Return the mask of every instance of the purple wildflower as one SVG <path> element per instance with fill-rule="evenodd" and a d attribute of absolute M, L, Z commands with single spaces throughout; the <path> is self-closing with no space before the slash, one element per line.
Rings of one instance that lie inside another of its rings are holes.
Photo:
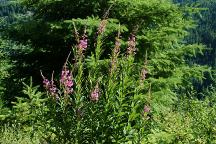
<path fill-rule="evenodd" d="M 57 89 L 55 84 L 54 83 L 53 79 L 49 81 L 48 79 L 43 76 L 42 71 L 41 73 L 43 80 L 43 85 L 45 89 L 49 92 L 51 96 L 54 96 L 57 100 L 59 98 L 57 93 Z"/>
<path fill-rule="evenodd" d="M 99 89 L 98 84 L 97 84 L 94 89 L 91 93 L 90 97 L 91 101 L 96 101 L 96 103 L 99 99 Z"/>
<path fill-rule="evenodd" d="M 110 71 L 112 75 L 113 71 L 115 71 L 117 67 L 116 63 L 117 65 L 117 58 L 120 52 L 120 45 L 121 47 L 120 39 L 118 38 L 116 38 L 115 44 L 115 48 L 114 48 L 111 61 L 111 70 Z"/>
<path fill-rule="evenodd" d="M 64 93 L 67 94 L 71 94 L 73 91 L 73 86 L 74 84 L 72 78 L 72 74 L 65 66 L 62 71 L 61 76 L 60 82 L 62 85 L 64 89 Z"/>
<path fill-rule="evenodd" d="M 129 37 L 128 42 L 127 54 L 129 55 L 134 54 L 136 51 L 136 38 L 134 34 L 133 34 Z"/>
<path fill-rule="evenodd" d="M 120 44 L 120 39 L 118 38 L 116 38 L 114 51 L 114 55 L 118 55 L 118 54 L 120 50 L 121 42 Z"/>
<path fill-rule="evenodd" d="M 144 79 L 145 81 L 146 75 L 148 72 L 144 67 L 141 72 L 141 78 L 142 82 Z"/>
<path fill-rule="evenodd" d="M 145 104 L 143 111 L 145 113 L 149 113 L 151 109 L 150 106 L 146 105 Z"/>
<path fill-rule="evenodd" d="M 51 84 L 51 85 L 49 89 L 50 93 L 52 96 L 56 96 L 56 98 L 58 98 L 57 93 L 57 89 L 55 83 L 54 85 L 52 81 Z"/>
<path fill-rule="evenodd" d="M 49 89 L 50 83 L 50 81 L 44 77 L 43 78 L 43 85 L 45 89 Z"/>
<path fill-rule="evenodd" d="M 101 21 L 99 26 L 97 34 L 98 34 L 98 35 L 103 33 L 105 30 L 105 28 L 107 24 L 107 20 L 105 19 Z"/>
<path fill-rule="evenodd" d="M 149 114 L 151 110 L 150 106 L 149 105 L 145 105 L 143 109 L 142 115 L 145 120 L 149 120 L 150 119 L 150 115 Z"/>
<path fill-rule="evenodd" d="M 81 51 L 85 51 L 88 45 L 88 41 L 85 35 L 84 35 L 80 41 L 79 42 L 78 47 Z"/>

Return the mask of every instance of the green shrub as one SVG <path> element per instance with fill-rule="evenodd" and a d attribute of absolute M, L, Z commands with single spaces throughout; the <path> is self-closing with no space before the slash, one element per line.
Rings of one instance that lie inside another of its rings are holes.
<path fill-rule="evenodd" d="M 32 133 L 26 132 L 19 128 L 19 126 L 12 125 L 14 126 L 4 125 L 6 126 L 2 128 L 0 132 L 0 143 L 3 144 L 21 144 L 19 143 L 26 144 L 39 144 L 43 141 L 40 141 L 40 138 L 35 132 L 32 136 Z"/>

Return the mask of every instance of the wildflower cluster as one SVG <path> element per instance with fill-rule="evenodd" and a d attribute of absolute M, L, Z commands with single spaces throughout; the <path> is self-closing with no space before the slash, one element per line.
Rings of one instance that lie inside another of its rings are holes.
<path fill-rule="evenodd" d="M 74 84 L 72 78 L 72 73 L 68 70 L 66 66 L 65 65 L 61 73 L 61 77 L 60 82 L 63 87 L 64 91 L 64 94 L 71 94 L 73 91 L 73 86 Z"/>
<path fill-rule="evenodd" d="M 135 35 L 132 34 L 128 40 L 128 46 L 126 54 L 120 55 L 121 40 L 120 37 L 120 24 L 118 35 L 115 40 L 115 45 L 112 51 L 110 59 L 104 63 L 105 67 L 109 69 L 109 73 L 100 73 L 100 62 L 102 61 L 100 58 L 102 52 L 102 34 L 104 31 L 108 20 L 102 20 L 99 26 L 97 34 L 98 34 L 97 41 L 95 48 L 95 54 L 90 58 L 84 58 L 84 52 L 86 51 L 88 44 L 87 35 L 86 37 L 85 32 L 81 38 L 76 31 L 77 43 L 75 48 L 74 57 L 77 61 L 73 66 L 74 78 L 72 74 L 72 70 L 70 70 L 67 64 L 70 54 L 67 58 L 61 72 L 61 76 L 59 81 L 60 85 L 59 91 L 59 95 L 63 95 L 60 101 L 60 107 L 56 107 L 67 117 L 62 117 L 67 121 L 77 123 L 76 128 L 72 125 L 65 133 L 74 129 L 74 135 L 81 133 L 83 134 L 83 130 L 82 127 L 86 127 L 91 130 L 93 125 L 103 126 L 104 121 L 108 123 L 107 125 L 111 125 L 110 120 L 107 121 L 103 118 L 104 114 L 109 116 L 109 111 L 113 110 L 112 115 L 114 122 L 120 123 L 116 120 L 122 119 L 121 127 L 127 127 L 128 121 L 133 121 L 133 117 L 134 113 L 129 113 L 132 111 L 137 112 L 137 116 L 141 116 L 138 121 L 141 121 L 149 119 L 150 107 L 149 105 L 145 105 L 141 112 L 134 107 L 130 105 L 136 100 L 131 97 L 131 99 L 128 99 L 127 95 L 132 92 L 129 91 L 135 87 L 130 86 L 133 79 L 130 76 L 134 75 L 133 68 L 133 57 L 135 53 L 136 49 L 136 40 Z M 145 64 L 140 74 L 141 76 L 140 80 L 145 80 L 147 72 L 146 65 Z M 144 127 L 143 123 L 139 122 L 136 125 L 128 129 L 126 133 L 133 130 L 139 130 L 135 127 Z M 49 89 L 50 83 L 44 80 L 47 86 L 45 86 L 48 91 L 52 91 L 54 89 Z M 120 127 L 116 126 L 118 127 L 112 129 L 112 131 L 116 131 Z M 130 62 L 131 65 L 123 66 L 123 64 L 127 64 Z M 138 100 L 143 102 L 144 98 L 143 97 Z M 85 89 L 90 89 L 90 91 L 86 92 Z M 95 85 L 89 87 L 90 83 Z M 92 62 L 95 65 L 88 65 Z M 86 75 L 89 75 L 88 79 L 86 79 Z M 73 98 L 69 98 L 69 95 L 73 96 Z M 91 124 L 86 122 L 91 120 Z M 128 61 L 125 61 L 125 58 L 128 58 Z M 51 86 L 53 86 L 53 82 L 51 81 Z M 76 81 L 76 87 L 73 86 Z M 101 100 L 101 94 L 104 94 Z M 126 74 L 122 74 L 122 72 L 126 72 Z M 85 120 L 88 116 L 88 121 Z M 120 128 L 123 132 L 123 128 Z M 88 126 L 91 125 L 91 128 Z M 100 120 L 104 119 L 103 121 Z M 125 121 L 126 123 L 122 122 Z"/>
<path fill-rule="evenodd" d="M 73 93 L 73 86 L 74 84 L 72 78 L 72 73 L 68 70 L 66 66 L 64 66 L 61 73 L 60 83 L 64 91 L 62 92 L 67 95 Z M 52 79 L 49 81 L 42 73 L 41 71 L 41 75 L 43 79 L 43 85 L 44 87 L 50 95 L 56 98 L 57 99 L 59 99 L 58 92 L 58 90 L 55 84 L 54 85 L 53 76 L 52 74 Z"/>
<path fill-rule="evenodd" d="M 146 68 L 143 68 L 141 72 L 141 81 L 144 81 L 146 78 L 146 76 L 148 72 Z"/>
<path fill-rule="evenodd" d="M 86 50 L 88 45 L 88 41 L 86 35 L 85 34 L 81 37 L 83 38 L 79 40 L 78 49 L 81 51 L 85 51 Z"/>
<path fill-rule="evenodd" d="M 150 111 L 150 106 L 146 105 L 145 104 L 143 111 L 145 113 L 149 113 Z"/>
<path fill-rule="evenodd" d="M 97 83 L 94 89 L 91 93 L 90 98 L 91 101 L 93 101 L 97 102 L 99 99 L 99 88 L 98 83 Z"/>
<path fill-rule="evenodd" d="M 144 105 L 144 106 L 143 110 L 142 115 L 144 119 L 149 120 L 150 118 L 149 114 L 151 110 L 151 107 L 148 105 Z"/>
<path fill-rule="evenodd" d="M 116 38 L 115 45 L 115 49 L 114 47 L 113 54 L 111 60 L 111 70 L 110 71 L 112 75 L 113 71 L 115 71 L 117 66 L 116 67 L 117 61 L 117 59 L 120 52 L 120 45 L 121 47 L 120 39 L 118 38 Z"/>
<path fill-rule="evenodd" d="M 129 55 L 135 54 L 136 50 L 136 38 L 134 34 L 131 34 L 131 35 L 128 40 L 128 44 L 127 53 Z"/>
<path fill-rule="evenodd" d="M 78 57 L 82 57 L 83 56 L 83 52 L 86 51 L 86 50 L 88 46 L 88 41 L 86 33 L 86 29 L 84 30 L 84 34 L 80 37 L 79 33 L 76 28 L 74 23 L 75 36 L 77 43 L 76 48 L 76 52 Z"/>
<path fill-rule="evenodd" d="M 98 29 L 97 34 L 99 35 L 103 33 L 104 32 L 108 21 L 105 19 L 101 21 L 99 26 Z"/>
<path fill-rule="evenodd" d="M 43 80 L 43 85 L 45 89 L 46 89 L 48 93 L 56 99 L 60 98 L 58 97 L 57 88 L 55 84 L 54 85 L 53 76 L 51 80 L 48 80 L 44 75 L 43 77 L 42 71 L 41 73 Z"/>

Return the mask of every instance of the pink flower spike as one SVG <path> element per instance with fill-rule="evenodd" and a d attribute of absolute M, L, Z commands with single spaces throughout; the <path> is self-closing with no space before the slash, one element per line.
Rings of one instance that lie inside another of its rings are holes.
<path fill-rule="evenodd" d="M 99 25 L 97 34 L 99 35 L 103 33 L 104 32 L 108 21 L 105 19 L 101 21 Z"/>
<path fill-rule="evenodd" d="M 97 84 L 94 89 L 91 93 L 90 97 L 91 101 L 93 101 L 97 102 L 99 100 L 100 94 L 99 96 L 99 91 L 98 84 Z"/>
<path fill-rule="evenodd" d="M 136 50 L 136 38 L 134 34 L 131 34 L 131 35 L 128 40 L 128 44 L 127 53 L 128 55 L 135 54 Z"/>
<path fill-rule="evenodd" d="M 83 38 L 79 41 L 78 48 L 82 50 L 83 51 L 85 51 L 86 50 L 88 45 L 88 41 L 84 35 Z"/>
<path fill-rule="evenodd" d="M 49 80 L 44 78 L 43 81 L 43 85 L 47 90 L 49 88 L 50 82 Z"/>
<path fill-rule="evenodd" d="M 48 79 L 43 76 L 42 72 L 41 71 L 41 75 L 43 79 L 43 85 L 48 92 L 49 92 L 51 96 L 54 96 L 57 100 L 58 98 L 58 97 L 56 85 L 55 85 L 53 80 L 49 81 Z"/>
<path fill-rule="evenodd" d="M 146 113 L 149 113 L 151 108 L 147 105 L 145 105 L 143 110 L 145 114 Z"/>
<path fill-rule="evenodd" d="M 65 95 L 66 94 L 71 94 L 73 91 L 73 86 L 74 84 L 72 79 L 72 75 L 70 71 L 65 67 L 64 67 L 62 71 L 61 76 L 60 82 L 63 87 Z"/>
<path fill-rule="evenodd" d="M 141 80 L 145 80 L 146 78 L 146 76 L 148 72 L 144 67 L 141 72 Z"/>

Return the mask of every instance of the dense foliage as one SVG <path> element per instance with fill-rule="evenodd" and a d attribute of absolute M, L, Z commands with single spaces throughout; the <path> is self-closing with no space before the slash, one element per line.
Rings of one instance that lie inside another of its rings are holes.
<path fill-rule="evenodd" d="M 215 16 L 216 1 L 212 0 L 194 0 L 192 1 L 181 1 L 181 4 L 186 5 L 190 4 L 195 5 L 200 8 L 202 8 L 202 9 L 199 14 L 194 15 L 193 20 L 197 21 L 197 25 L 196 29 L 194 29 L 190 30 L 190 34 L 186 39 L 188 43 L 201 43 L 206 45 L 207 47 L 205 51 L 204 50 L 202 54 L 198 54 L 195 58 L 189 60 L 190 64 L 192 62 L 198 63 L 202 65 L 207 65 L 211 67 L 213 71 L 212 70 L 212 75 L 206 74 L 205 75 L 206 79 L 200 84 L 201 83 L 196 83 L 197 91 L 201 92 L 207 87 L 211 85 L 215 86 L 215 64 L 216 60 L 215 59 L 216 55 L 215 50 L 215 29 L 216 24 L 214 20 Z"/>
<path fill-rule="evenodd" d="M 203 7 L 195 4 L 198 2 L 177 3 L 167 0 L 109 0 L 105 1 L 87 0 L 74 1 L 68 0 L 8 0 L 0 3 L 3 12 L 2 19 L 7 19 L 1 29 L 0 58 L 0 94 L 1 98 L 0 123 L 0 143 L 140 143 L 216 143 L 215 113 L 216 109 L 215 105 L 216 95 L 214 85 L 214 71 L 215 65 L 211 62 L 215 57 L 209 57 L 207 64 L 201 62 L 202 54 L 206 55 L 214 42 L 208 37 L 214 37 L 213 31 L 209 31 L 205 36 L 195 35 L 207 32 L 203 27 L 209 24 L 208 18 L 199 21 L 199 25 L 196 29 L 198 15 L 211 15 L 207 12 L 202 14 Z M 208 1 L 207 6 L 214 7 L 215 1 Z M 200 89 L 197 88 L 208 79 L 208 84 Z M 215 31 L 212 22 L 211 29 Z M 30 85 L 26 84 L 30 78 Z M 214 8 L 210 10 L 215 12 Z"/>

